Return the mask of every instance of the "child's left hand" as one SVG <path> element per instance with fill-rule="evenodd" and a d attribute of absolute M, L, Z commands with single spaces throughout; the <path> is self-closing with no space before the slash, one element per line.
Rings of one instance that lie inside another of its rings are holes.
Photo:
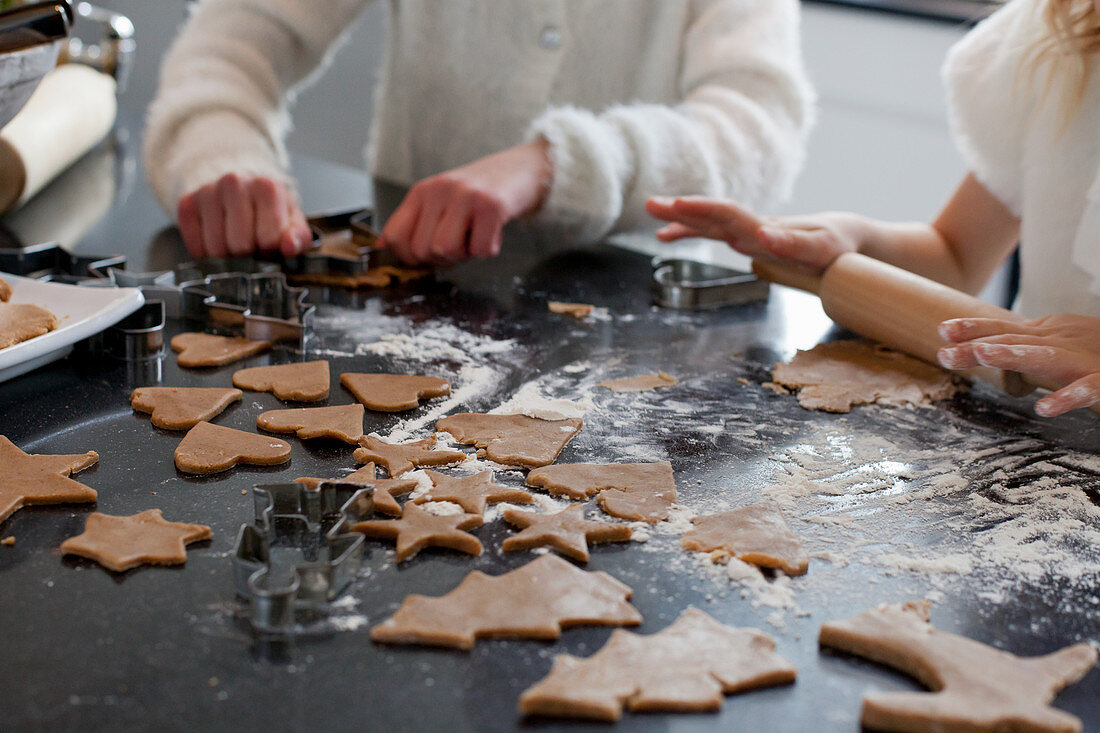
<path fill-rule="evenodd" d="M 948 369 L 965 369 L 981 365 L 1035 376 L 1065 386 L 1035 402 L 1035 412 L 1041 416 L 1053 417 L 1075 409 L 1087 407 L 1100 403 L 1100 318 L 1070 314 L 1060 314 L 1017 323 L 985 318 L 962 318 L 945 321 L 939 327 L 940 335 L 954 345 L 941 349 L 938 356 L 941 364 Z"/>

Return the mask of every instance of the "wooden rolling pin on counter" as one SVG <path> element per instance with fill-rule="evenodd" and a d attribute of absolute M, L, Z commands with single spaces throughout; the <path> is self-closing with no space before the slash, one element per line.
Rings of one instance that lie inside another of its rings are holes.
<path fill-rule="evenodd" d="M 937 352 L 948 343 L 939 335 L 938 326 L 945 320 L 966 317 L 977 317 L 1013 321 L 1024 320 L 1018 314 L 910 272 L 858 253 L 840 255 L 821 275 L 810 275 L 782 264 L 755 260 L 752 270 L 763 279 L 819 295 L 826 314 L 837 324 L 853 332 L 938 366 Z M 1025 395 L 1037 387 L 1053 391 L 1065 386 L 1032 376 L 981 367 L 958 372 L 994 385 L 1015 396 Z M 1100 404 L 1089 409 L 1100 414 Z"/>

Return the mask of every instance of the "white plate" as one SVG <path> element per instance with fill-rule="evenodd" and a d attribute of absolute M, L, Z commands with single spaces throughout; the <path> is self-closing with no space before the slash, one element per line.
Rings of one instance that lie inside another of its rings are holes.
<path fill-rule="evenodd" d="M 68 355 L 75 343 L 102 331 L 139 309 L 145 303 L 142 293 L 136 288 L 87 287 L 38 281 L 0 272 L 0 277 L 12 287 L 11 303 L 39 305 L 53 313 L 58 318 L 58 327 L 49 333 L 0 350 L 0 382 L 8 380 Z"/>

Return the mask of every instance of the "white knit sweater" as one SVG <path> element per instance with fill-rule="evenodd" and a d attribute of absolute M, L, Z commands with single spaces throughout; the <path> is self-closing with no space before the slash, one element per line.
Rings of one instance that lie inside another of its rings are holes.
<path fill-rule="evenodd" d="M 594 241 L 612 231 L 651 225 L 642 207 L 649 195 L 693 193 L 733 197 L 755 207 L 770 207 L 787 194 L 801 163 L 812 112 L 812 95 L 801 65 L 796 0 L 390 0 L 390 31 L 368 151 L 371 174 L 403 185 L 541 135 L 548 140 L 556 177 L 539 219 L 578 241 Z M 173 215 L 179 196 L 232 171 L 286 178 L 283 139 L 289 127 L 286 99 L 316 69 L 369 0 L 205 0 L 164 59 L 160 90 L 149 112 L 144 154 L 150 178 L 161 204 Z"/>
<path fill-rule="evenodd" d="M 1040 68 L 1032 75 L 1021 69 L 1021 60 L 1048 31 L 1040 13 L 1045 0 L 1013 0 L 974 29 L 951 50 L 944 68 L 953 128 L 970 169 L 983 184 L 1021 220 L 1021 284 L 1015 309 L 1030 317 L 1067 312 L 1100 317 L 1100 68 L 1094 68 L 1079 106 L 1065 102 L 1075 94 L 1073 79 L 1065 75 L 1048 77 L 1048 68 Z"/>

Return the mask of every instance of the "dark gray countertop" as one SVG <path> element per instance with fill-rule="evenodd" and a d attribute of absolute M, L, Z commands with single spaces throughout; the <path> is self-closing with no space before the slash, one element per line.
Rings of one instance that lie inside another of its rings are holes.
<path fill-rule="evenodd" d="M 905 678 L 870 664 L 819 651 L 814 638 L 821 622 L 854 614 L 874 603 L 934 595 L 936 625 L 1021 654 L 1036 654 L 1098 635 L 1096 573 L 1070 579 L 1051 566 L 1038 577 L 1007 581 L 976 562 L 970 573 L 929 576 L 875 564 L 878 551 L 928 558 L 976 541 L 987 528 L 944 523 L 974 495 L 1004 502 L 1000 488 L 1046 477 L 1096 500 L 1099 426 L 1092 414 L 1045 422 L 1030 416 L 1028 400 L 1014 401 L 982 388 L 930 410 L 864 408 L 843 416 L 806 412 L 794 400 L 762 389 L 772 363 L 823 336 L 819 310 L 805 297 L 776 288 L 769 303 L 691 315 L 651 308 L 648 258 L 606 245 L 579 251 L 528 232 L 512 231 L 502 258 L 445 272 L 433 283 L 356 296 L 319 291 L 318 337 L 305 355 L 284 347 L 244 365 L 329 357 L 333 372 L 419 368 L 452 378 L 467 397 L 453 410 L 488 410 L 533 380 L 554 396 L 593 399 L 584 430 L 564 451 L 560 462 L 668 459 L 674 464 L 682 505 L 701 512 L 757 500 L 764 489 L 793 483 L 801 458 L 816 453 L 828 464 L 819 493 L 799 498 L 787 514 L 812 551 L 849 555 L 849 565 L 814 559 L 808 575 L 790 583 L 796 607 L 782 612 L 752 603 L 737 584 L 707 571 L 678 549 L 675 536 L 655 533 L 649 542 L 596 547 L 589 568 L 607 571 L 632 586 L 644 633 L 659 631 L 691 604 L 730 624 L 766 629 L 800 672 L 796 685 L 728 697 L 721 712 L 697 715 L 626 715 L 622 730 L 854 731 L 862 697 L 867 690 L 915 689 Z M 522 722 L 515 710 L 519 693 L 547 673 L 554 653 L 590 654 L 607 639 L 610 629 L 569 629 L 558 643 L 489 640 L 466 652 L 374 646 L 368 628 L 388 616 L 407 593 L 444 594 L 473 568 L 497 574 L 531 559 L 497 550 L 509 531 L 496 521 L 476 531 L 488 550 L 480 559 L 431 550 L 396 569 L 388 545 L 371 541 L 366 568 L 330 622 L 289 644 L 252 637 L 234 597 L 229 554 L 237 528 L 252 517 L 251 485 L 306 475 L 329 476 L 353 465 L 348 446 L 295 441 L 289 466 L 236 470 L 208 479 L 179 474 L 171 462 L 180 435 L 156 430 L 127 406 L 130 390 L 142 384 L 226 386 L 235 367 L 203 371 L 180 370 L 171 356 L 151 370 L 73 358 L 0 385 L 0 432 L 31 453 L 100 452 L 101 463 L 78 477 L 101 494 L 97 505 L 23 509 L 0 526 L 0 535 L 17 537 L 15 547 L 0 547 L 0 615 L 8 631 L 0 642 L 0 712 L 5 730 L 106 729 L 209 730 L 501 730 L 548 727 L 544 721 Z M 88 511 L 129 514 L 157 506 L 171 520 L 210 524 L 214 539 L 191 550 L 182 569 L 143 568 L 119 575 L 57 553 L 60 541 L 79 532 Z M 144 187 L 127 144 L 121 167 L 131 174 L 100 221 L 78 240 L 79 252 L 124 252 L 137 268 L 164 267 L 183 252 Z M 340 208 L 360 201 L 369 187 L 351 170 L 300 159 L 298 165 L 309 209 Z M 661 368 L 684 380 L 677 388 L 628 398 L 593 389 L 595 381 Z M 362 349 L 383 334 L 431 337 L 453 350 L 411 361 Z M 1100 671 L 1058 697 L 1058 706 L 1100 726 Z M 282 406 L 271 394 L 249 394 L 215 422 L 253 430 L 258 412 Z M 609 317 L 582 324 L 545 312 L 547 298 L 591 302 L 608 309 Z M 827 499 L 845 510 L 858 531 L 795 519 Z M 369 415 L 367 429 L 387 432 L 400 420 L 417 421 L 431 406 L 401 416 Z M 921 496 L 945 476 L 959 476 L 959 489 L 931 500 Z M 1084 543 L 1073 552 L 1095 569 L 1098 547 Z M 843 476 L 865 469 L 881 484 L 846 481 Z M 351 397 L 336 386 L 328 404 L 349 404 Z M 503 473 L 502 482 L 516 485 L 522 478 Z M 866 462 L 882 446 L 882 461 Z M 55 207 L 59 227 L 67 210 Z"/>

